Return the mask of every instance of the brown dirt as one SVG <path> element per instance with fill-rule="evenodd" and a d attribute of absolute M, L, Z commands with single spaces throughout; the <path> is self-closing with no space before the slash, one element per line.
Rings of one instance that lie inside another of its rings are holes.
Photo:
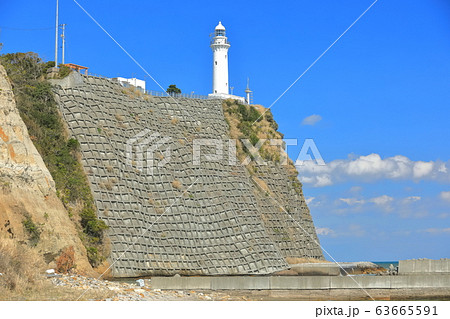
<path fill-rule="evenodd" d="M 331 263 L 330 261 L 313 258 L 302 258 L 290 257 L 286 257 L 286 260 L 288 264 L 292 264 L 311 263 Z"/>

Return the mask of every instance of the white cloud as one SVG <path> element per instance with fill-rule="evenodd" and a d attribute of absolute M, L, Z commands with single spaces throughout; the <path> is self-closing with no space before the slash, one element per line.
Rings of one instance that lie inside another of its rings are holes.
<path fill-rule="evenodd" d="M 348 235 L 356 237 L 361 237 L 365 235 L 366 233 L 366 232 L 362 227 L 362 226 L 354 224 L 351 224 L 349 227 Z"/>
<path fill-rule="evenodd" d="M 433 162 L 425 162 L 419 161 L 415 163 L 413 167 L 413 176 L 416 178 L 420 178 L 425 176 L 431 173 L 433 169 Z"/>
<path fill-rule="evenodd" d="M 367 201 L 363 200 L 359 200 L 355 198 L 339 198 L 339 200 L 349 205 L 349 206 L 360 205 L 364 204 Z"/>
<path fill-rule="evenodd" d="M 406 205 L 417 202 L 423 198 L 419 196 L 410 196 L 405 198 L 404 198 L 402 202 L 402 203 Z"/>
<path fill-rule="evenodd" d="M 335 234 L 334 230 L 331 229 L 326 227 L 322 227 L 324 228 L 316 228 L 316 231 L 317 235 L 322 235 L 324 236 L 333 235 Z"/>
<path fill-rule="evenodd" d="M 333 184 L 329 176 L 317 176 L 316 181 L 316 186 L 319 187 L 328 186 Z"/>
<path fill-rule="evenodd" d="M 449 201 L 450 203 L 450 191 L 442 191 L 440 194 L 441 199 L 447 201 Z"/>
<path fill-rule="evenodd" d="M 450 217 L 450 213 L 442 213 L 438 215 L 438 218 L 443 219 L 449 218 Z"/>
<path fill-rule="evenodd" d="M 428 233 L 433 234 L 450 234 L 450 228 L 429 228 L 422 231 Z"/>
<path fill-rule="evenodd" d="M 316 228 L 316 231 L 317 235 L 323 236 L 338 237 L 362 237 L 366 235 L 367 233 L 363 228 L 361 225 L 353 224 L 351 224 L 346 227 L 339 230 L 334 230 L 330 228 L 326 227 L 320 227 Z"/>
<path fill-rule="evenodd" d="M 309 116 L 305 118 L 304 118 L 301 124 L 304 125 L 311 125 L 311 126 L 316 124 L 317 123 L 322 120 L 322 117 L 319 115 L 314 114 Z"/>
<path fill-rule="evenodd" d="M 316 197 L 308 197 L 304 199 L 306 200 L 305 201 L 308 206 L 315 198 Z"/>
<path fill-rule="evenodd" d="M 352 186 L 349 191 L 352 193 L 357 193 L 361 192 L 363 188 L 360 186 Z"/>
<path fill-rule="evenodd" d="M 372 198 L 368 201 L 371 202 L 377 205 L 381 206 L 385 206 L 390 204 L 394 199 L 394 198 L 387 195 L 383 195 L 378 197 Z"/>
<path fill-rule="evenodd" d="M 429 216 L 427 203 L 420 203 L 423 197 L 417 196 L 412 196 L 401 198 L 397 198 L 387 195 L 383 195 L 369 198 L 357 197 L 339 198 L 333 202 L 333 205 L 328 208 L 334 213 L 340 215 L 368 212 L 394 212 L 402 218 L 422 218 Z"/>
<path fill-rule="evenodd" d="M 339 198 L 340 201 L 345 203 L 349 206 L 351 206 L 357 208 L 357 210 L 361 210 L 362 206 L 372 203 L 382 208 L 387 211 L 388 211 L 392 210 L 391 203 L 393 203 L 394 199 L 394 198 L 387 195 L 383 195 L 381 196 L 367 199 L 349 198 Z"/>
<path fill-rule="evenodd" d="M 370 182 L 383 179 L 398 180 L 410 180 L 414 181 L 429 180 L 450 183 L 450 173 L 447 167 L 450 163 L 450 161 L 446 163 L 439 161 L 432 162 L 413 161 L 406 157 L 401 155 L 382 159 L 380 155 L 375 153 L 365 156 L 360 156 L 356 158 L 338 159 L 330 162 L 325 165 L 319 165 L 314 161 L 304 161 L 301 165 L 298 161 L 296 166 L 299 173 L 299 177 L 302 182 L 317 187 L 329 186 L 340 182 L 344 182 L 349 180 L 361 182 Z"/>

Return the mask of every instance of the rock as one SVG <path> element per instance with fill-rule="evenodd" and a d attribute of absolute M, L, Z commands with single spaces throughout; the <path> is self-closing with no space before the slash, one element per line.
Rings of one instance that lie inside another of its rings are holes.
<path fill-rule="evenodd" d="M 145 283 L 143 279 L 140 279 L 136 280 L 137 285 L 140 287 L 144 287 L 145 285 Z"/>
<path fill-rule="evenodd" d="M 46 262 L 50 263 L 54 257 L 59 255 L 62 249 L 68 246 L 73 246 L 75 250 L 75 260 L 78 270 L 86 272 L 93 272 L 88 260 L 86 250 L 79 237 L 78 232 L 62 203 L 56 194 L 55 183 L 42 158 L 33 143 L 26 126 L 19 113 L 10 81 L 3 66 L 0 65 L 0 208 L 0 237 L 10 237 L 19 242 L 28 242 L 28 235 L 23 227 L 24 213 L 25 211 L 34 224 L 39 225 L 40 236 L 36 249 Z"/>

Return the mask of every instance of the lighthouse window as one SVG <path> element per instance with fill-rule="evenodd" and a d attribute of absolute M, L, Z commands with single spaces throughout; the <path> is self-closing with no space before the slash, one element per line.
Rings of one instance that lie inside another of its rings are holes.
<path fill-rule="evenodd" d="M 227 55 L 225 55 L 225 60 L 227 57 Z"/>
<path fill-rule="evenodd" d="M 215 65 L 217 65 L 217 61 L 215 61 Z"/>

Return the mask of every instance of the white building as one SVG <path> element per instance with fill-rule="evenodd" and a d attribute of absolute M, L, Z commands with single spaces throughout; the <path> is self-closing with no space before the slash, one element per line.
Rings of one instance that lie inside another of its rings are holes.
<path fill-rule="evenodd" d="M 208 95 L 211 98 L 226 99 L 230 98 L 238 100 L 245 104 L 245 98 L 229 94 L 228 61 L 228 50 L 230 45 L 226 36 L 226 30 L 219 20 L 219 24 L 215 27 L 215 31 L 211 40 L 210 46 L 213 52 L 213 93 Z"/>
<path fill-rule="evenodd" d="M 135 78 L 131 78 L 127 79 L 127 78 L 118 77 L 116 78 L 115 78 L 121 85 L 125 87 L 129 87 L 131 85 L 135 87 L 143 92 L 145 92 L 146 86 L 146 82 L 143 80 L 142 80 Z"/>

